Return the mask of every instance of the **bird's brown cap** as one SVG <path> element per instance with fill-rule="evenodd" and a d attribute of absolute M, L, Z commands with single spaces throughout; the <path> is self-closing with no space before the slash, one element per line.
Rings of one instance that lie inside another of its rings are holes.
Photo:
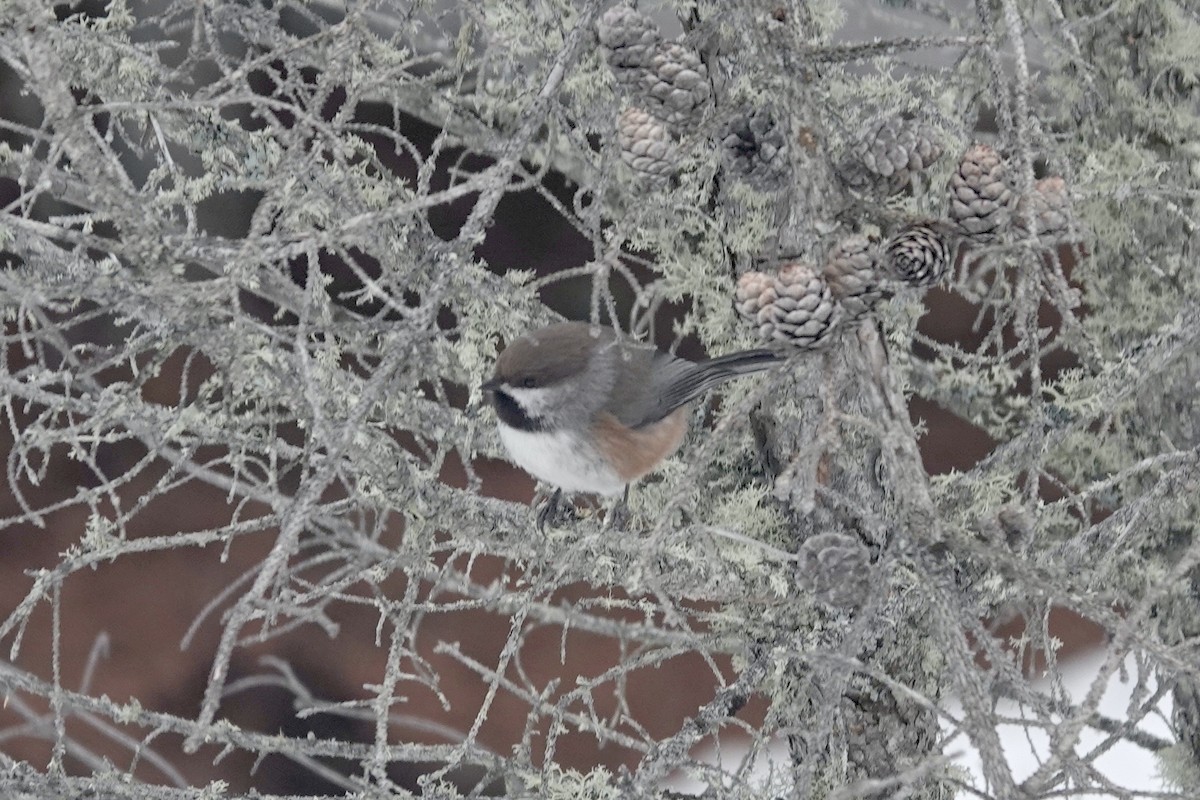
<path fill-rule="evenodd" d="M 552 325 L 525 335 L 513 341 L 498 357 L 493 378 L 483 387 L 494 389 L 504 383 L 516 387 L 542 387 L 553 386 L 578 375 L 586 369 L 596 348 L 611 342 L 616 338 L 609 327 L 577 322 L 566 322 Z"/>

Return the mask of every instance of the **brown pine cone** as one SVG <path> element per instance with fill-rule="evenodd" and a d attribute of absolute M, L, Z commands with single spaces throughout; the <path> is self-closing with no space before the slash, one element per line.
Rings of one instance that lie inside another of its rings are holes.
<path fill-rule="evenodd" d="M 1030 194 L 1023 196 L 1017 204 L 1014 223 L 1018 230 L 1025 231 L 1031 215 L 1034 223 L 1034 233 L 1043 244 L 1051 245 L 1066 241 L 1070 238 L 1071 218 L 1070 203 L 1066 184 L 1063 178 L 1056 176 L 1037 180 Z"/>
<path fill-rule="evenodd" d="M 882 277 L 879 270 L 877 245 L 864 235 L 855 234 L 840 241 L 830 253 L 828 260 L 823 269 L 823 275 L 833 295 L 846 311 L 850 319 L 858 319 L 870 312 L 886 295 L 881 285 Z"/>
<path fill-rule="evenodd" d="M 885 261 L 888 269 L 895 278 L 911 285 L 923 287 L 939 283 L 948 276 L 954 263 L 957 247 L 957 237 L 950 225 L 940 220 L 926 220 L 909 225 L 890 239 L 885 248 Z"/>
<path fill-rule="evenodd" d="M 747 320 L 756 324 L 759 312 L 765 307 L 771 304 L 777 299 L 776 282 L 774 277 L 766 273 L 754 271 L 743 274 L 738 280 L 735 295 L 735 305 L 740 315 Z"/>
<path fill-rule="evenodd" d="M 606 59 L 614 75 L 621 84 L 629 86 L 636 86 L 651 67 L 651 63 L 660 43 L 661 36 L 653 20 L 623 3 L 609 8 L 601 17 L 597 25 L 598 38 L 606 51 Z"/>
<path fill-rule="evenodd" d="M 894 118 L 884 120 L 872 126 L 867 133 L 850 151 L 837 170 L 847 184 L 855 188 L 863 188 L 873 183 L 884 186 L 889 193 L 899 192 L 909 184 L 913 173 L 925 170 L 940 157 L 942 151 L 932 128 L 920 123 Z"/>
<path fill-rule="evenodd" d="M 830 335 L 841 321 L 844 312 L 820 273 L 811 266 L 800 263 L 791 263 L 784 266 L 775 278 L 775 299 L 760 310 L 757 316 L 760 334 L 763 338 L 772 339 L 803 349 L 816 349 L 828 341 Z"/>
<path fill-rule="evenodd" d="M 786 176 L 787 158 L 787 142 L 783 129 L 767 109 L 759 109 L 746 114 L 738 114 L 726 123 L 720 136 L 723 154 L 732 171 L 753 185 L 766 189 L 776 188 Z"/>
<path fill-rule="evenodd" d="M 622 112 L 618 119 L 618 139 L 622 160 L 642 177 L 658 184 L 664 184 L 676 167 L 677 159 L 676 145 L 665 123 L 651 114 L 641 109 L 631 107 Z"/>
<path fill-rule="evenodd" d="M 963 235 L 977 241 L 994 241 L 999 235 L 999 231 L 1008 223 L 1014 198 L 1009 183 L 1006 166 L 995 149 L 985 144 L 974 144 L 964 153 L 957 171 L 951 176 L 949 184 L 949 216 Z"/>
<path fill-rule="evenodd" d="M 695 123 L 710 100 L 711 94 L 707 68 L 697 53 L 686 45 L 676 42 L 659 44 L 652 58 L 648 69 L 639 80 L 638 89 L 644 96 L 647 107 L 671 124 L 685 127 Z"/>

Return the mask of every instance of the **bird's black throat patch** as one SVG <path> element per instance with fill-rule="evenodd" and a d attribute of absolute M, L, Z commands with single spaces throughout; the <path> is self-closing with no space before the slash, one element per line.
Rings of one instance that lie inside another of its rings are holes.
<path fill-rule="evenodd" d="M 513 397 L 501 390 L 492 392 L 492 403 L 500 420 L 508 427 L 528 432 L 537 432 L 545 430 L 545 425 L 541 420 L 530 417 Z"/>

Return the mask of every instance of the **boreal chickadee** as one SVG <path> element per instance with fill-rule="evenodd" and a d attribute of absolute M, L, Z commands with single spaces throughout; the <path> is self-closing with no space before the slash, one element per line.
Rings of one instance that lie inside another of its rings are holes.
<path fill-rule="evenodd" d="M 513 461 L 530 474 L 562 491 L 617 495 L 631 482 L 653 470 L 679 447 L 687 428 L 686 404 L 706 391 L 736 377 L 761 371 L 783 360 L 773 351 L 758 348 L 694 363 L 647 345 L 623 339 L 610 327 L 570 321 L 536 330 L 513 341 L 499 355 L 493 377 L 481 386 L 499 416 L 499 435 Z"/>

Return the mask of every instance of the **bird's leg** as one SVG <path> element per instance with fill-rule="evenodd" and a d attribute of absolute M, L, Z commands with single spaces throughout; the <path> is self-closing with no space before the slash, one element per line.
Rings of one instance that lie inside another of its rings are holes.
<path fill-rule="evenodd" d="M 556 489 L 546 500 L 541 506 L 536 517 L 536 523 L 539 533 L 544 534 L 548 521 L 552 524 L 557 523 L 559 515 L 559 505 L 562 493 L 562 489 Z"/>
<path fill-rule="evenodd" d="M 606 520 L 605 527 L 611 530 L 625 530 L 630 518 L 628 507 L 628 500 L 630 488 L 629 484 L 626 484 L 622 498 L 613 506 L 608 515 Z"/>

